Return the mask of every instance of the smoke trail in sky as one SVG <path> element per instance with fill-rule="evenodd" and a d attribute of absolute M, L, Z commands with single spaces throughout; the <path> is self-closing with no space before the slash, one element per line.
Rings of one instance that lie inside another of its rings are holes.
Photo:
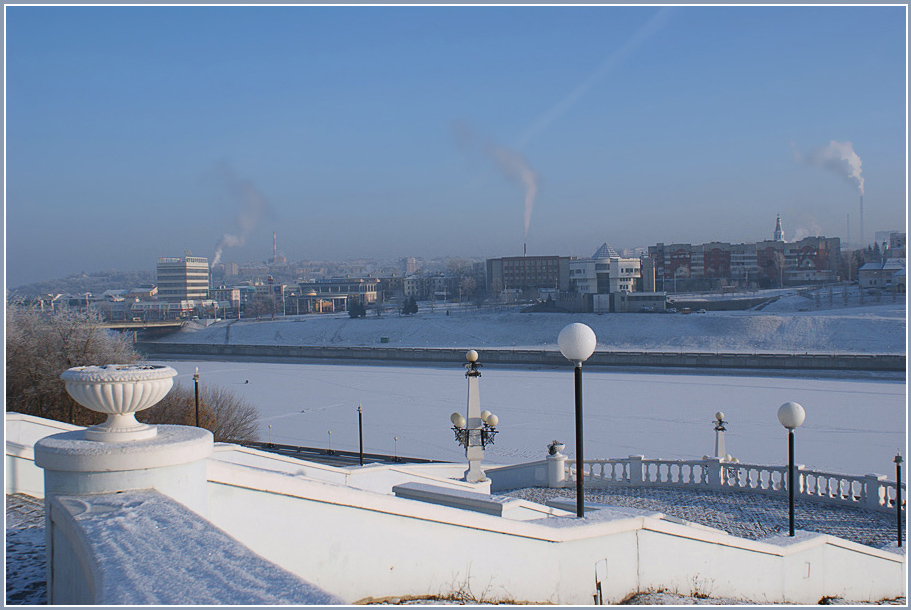
<path fill-rule="evenodd" d="M 523 157 L 517 153 L 494 144 L 490 143 L 485 148 L 487 153 L 496 163 L 506 177 L 511 180 L 519 183 L 523 186 L 525 193 L 524 233 L 527 238 L 535 198 L 537 191 L 537 174 L 531 170 Z"/>
<path fill-rule="evenodd" d="M 518 153 L 488 140 L 482 143 L 480 147 L 507 179 L 522 186 L 524 193 L 524 233 L 527 238 L 535 199 L 538 187 L 538 174 L 530 168 L 526 160 Z M 471 128 L 464 123 L 458 122 L 453 125 L 454 134 L 457 142 L 463 150 L 469 151 L 474 148 L 476 137 Z"/>
<path fill-rule="evenodd" d="M 520 148 L 564 114 L 577 102 L 596 84 L 623 61 L 626 57 L 635 51 L 666 24 L 672 14 L 673 8 L 664 7 L 638 30 L 633 35 L 629 40 L 609 55 L 595 71 L 581 84 L 551 108 L 538 117 L 516 144 Z"/>
<path fill-rule="evenodd" d="M 256 227 L 259 221 L 268 211 L 268 203 L 261 193 L 257 190 L 250 180 L 240 179 L 232 169 L 222 162 L 217 169 L 232 199 L 236 200 L 240 206 L 240 210 L 235 220 L 240 232 L 236 234 L 225 234 L 217 244 L 212 266 L 216 265 L 220 261 L 224 248 L 243 246 L 247 237 Z"/>
<path fill-rule="evenodd" d="M 864 194 L 864 180 L 861 169 L 862 161 L 853 149 L 852 142 L 839 142 L 832 140 L 828 146 L 813 151 L 804 158 L 794 147 L 795 160 L 805 164 L 826 169 L 840 176 L 857 188 L 861 196 Z"/>

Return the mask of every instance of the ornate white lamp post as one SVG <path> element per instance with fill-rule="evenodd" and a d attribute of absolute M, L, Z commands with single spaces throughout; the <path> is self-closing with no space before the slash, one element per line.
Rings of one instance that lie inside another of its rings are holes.
<path fill-rule="evenodd" d="M 558 343 L 561 353 L 574 364 L 575 392 L 575 422 L 576 444 L 576 477 L 577 517 L 584 517 L 583 472 L 583 431 L 582 408 L 582 363 L 589 358 L 595 349 L 597 341 L 595 334 L 591 328 L 581 323 L 573 323 L 563 328 L 558 336 Z"/>
<path fill-rule="evenodd" d="M 719 459 L 724 462 L 727 458 L 724 434 L 726 427 L 725 429 L 724 413 L 719 411 L 715 415 L 715 425 L 714 429 L 716 433 L 715 440 L 715 457 Z"/>
<path fill-rule="evenodd" d="M 480 408 L 479 387 L 478 380 L 481 375 L 479 369 L 481 365 L 477 363 L 478 353 L 474 350 L 469 350 L 466 355 L 468 362 L 465 366 L 467 368 L 468 390 L 467 418 L 456 411 L 450 417 L 455 435 L 456 441 L 466 449 L 466 456 L 470 466 L 465 472 L 465 481 L 474 483 L 486 480 L 485 474 L 481 468 L 481 462 L 483 458 L 483 451 L 486 446 L 493 443 L 497 432 L 498 417 L 486 410 L 482 412 Z"/>
<path fill-rule="evenodd" d="M 137 422 L 135 413 L 153 406 L 165 396 L 173 385 L 173 377 L 178 374 L 173 368 L 161 365 L 128 365 L 84 366 L 71 368 L 61 374 L 67 391 L 79 404 L 91 410 L 109 415 L 104 423 L 88 428 L 85 432 L 85 438 L 89 440 L 112 442 L 120 442 L 149 439 L 157 436 L 157 427 Z"/>
<path fill-rule="evenodd" d="M 789 536 L 794 536 L 794 496 L 795 490 L 794 441 L 794 430 L 800 426 L 805 421 L 805 410 L 801 405 L 795 402 L 787 402 L 780 406 L 777 414 L 779 421 L 788 431 L 788 444 L 789 450 L 788 473 L 789 515 Z"/>

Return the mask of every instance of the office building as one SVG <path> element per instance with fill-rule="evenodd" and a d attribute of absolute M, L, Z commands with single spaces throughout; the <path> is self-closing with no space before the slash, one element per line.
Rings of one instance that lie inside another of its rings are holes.
<path fill-rule="evenodd" d="M 187 256 L 183 257 L 166 257 L 158 259 L 157 266 L 158 300 L 172 302 L 192 300 L 204 300 L 208 298 L 209 280 L 209 268 L 207 258 Z"/>

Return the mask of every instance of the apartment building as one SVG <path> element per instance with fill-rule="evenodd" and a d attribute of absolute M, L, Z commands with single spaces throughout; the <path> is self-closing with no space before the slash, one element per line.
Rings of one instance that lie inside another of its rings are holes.
<path fill-rule="evenodd" d="M 560 291 L 566 291 L 570 289 L 569 263 L 574 257 L 548 256 L 522 256 L 491 259 L 486 260 L 487 292 L 493 294 L 498 294 L 504 290 L 550 289 Z"/>
<path fill-rule="evenodd" d="M 157 279 L 158 291 L 157 296 L 159 301 L 173 302 L 199 300 L 204 300 L 208 298 L 209 281 L 209 272 L 208 259 L 204 257 L 186 257 L 167 257 L 159 258 L 157 262 Z"/>

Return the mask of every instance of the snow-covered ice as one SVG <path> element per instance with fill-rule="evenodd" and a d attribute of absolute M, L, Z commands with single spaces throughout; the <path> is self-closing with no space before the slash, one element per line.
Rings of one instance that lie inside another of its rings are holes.
<path fill-rule="evenodd" d="M 733 373 L 710 375 L 675 372 L 634 373 L 591 368 L 584 372 L 585 456 L 589 458 L 642 454 L 651 458 L 686 459 L 713 453 L 715 411 L 726 413 L 728 452 L 745 463 L 781 464 L 786 461 L 786 435 L 775 417 L 778 405 L 795 400 L 807 409 L 807 421 L 797 433 L 797 461 L 813 469 L 847 474 L 894 473 L 892 458 L 906 443 L 906 381 L 895 375 L 842 379 L 834 378 L 751 376 Z M 483 347 L 527 347 L 556 349 L 557 334 L 568 322 L 581 321 L 595 329 L 599 350 L 767 351 L 780 352 L 906 353 L 906 305 L 903 299 L 865 297 L 863 307 L 853 292 L 846 307 L 836 287 L 831 303 L 824 288 L 818 300 L 787 291 L 760 311 L 710 312 L 706 314 L 522 314 L 515 311 L 479 312 L 468 306 L 423 305 L 417 316 L 383 315 L 351 320 L 346 314 L 297 316 L 272 320 L 227 320 L 206 326 L 197 323 L 163 340 L 196 343 L 279 345 L 379 346 L 398 346 L 480 348 L 483 365 Z M 197 365 L 203 382 L 223 385 L 251 401 L 260 411 L 260 439 L 284 444 L 357 449 L 357 405 L 363 405 L 365 451 L 449 460 L 464 459 L 450 431 L 449 414 L 465 410 L 466 388 L 461 362 L 430 366 L 405 366 L 199 361 L 167 361 L 180 372 L 177 381 L 186 384 Z M 557 438 L 574 450 L 572 369 L 486 366 L 480 384 L 482 407 L 500 416 L 500 434 L 486 455 L 487 462 L 514 463 L 542 458 L 547 443 Z"/>
<path fill-rule="evenodd" d="M 906 440 L 906 387 L 904 381 L 868 379 L 844 380 L 727 375 L 657 374 L 588 370 L 584 372 L 584 455 L 588 458 L 607 458 L 641 454 L 650 458 L 697 459 L 714 451 L 714 414 L 720 409 L 729 423 L 726 435 L 727 452 L 746 463 L 783 464 L 787 461 L 787 434 L 777 420 L 777 407 L 792 399 L 806 408 L 807 420 L 796 434 L 796 461 L 822 471 L 849 474 L 882 473 L 894 477 L 893 457 Z M 198 365 L 201 381 L 226 387 L 253 403 L 260 412 L 260 440 L 293 445 L 358 450 L 358 405 L 363 405 L 364 447 L 367 452 L 456 461 L 464 460 L 464 453 L 455 442 L 449 417 L 453 411 L 465 412 L 468 387 L 461 361 L 446 367 L 419 367 L 207 361 L 166 361 L 178 371 L 177 383 L 191 385 L 194 369 Z M 500 417 L 496 442 L 486 452 L 485 463 L 508 464 L 543 459 L 547 444 L 555 438 L 566 443 L 569 454 L 574 455 L 574 408 L 572 368 L 539 368 L 535 370 L 500 367 L 481 367 L 480 391 L 481 405 Z"/>

